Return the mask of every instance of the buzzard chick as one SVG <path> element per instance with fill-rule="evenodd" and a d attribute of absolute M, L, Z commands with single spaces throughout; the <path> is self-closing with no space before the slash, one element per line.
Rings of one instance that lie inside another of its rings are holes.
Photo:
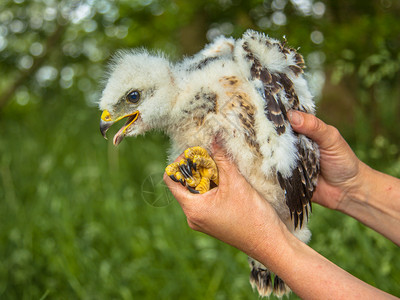
<path fill-rule="evenodd" d="M 249 30 L 239 40 L 220 37 L 196 55 L 173 65 L 161 54 L 153 55 L 144 50 L 121 51 L 114 57 L 110 70 L 109 77 L 100 102 L 102 113 L 100 124 L 101 133 L 105 136 L 107 129 L 118 120 L 127 119 L 125 124 L 114 137 L 114 144 L 119 144 L 125 136 L 135 136 L 152 129 L 160 129 L 170 136 L 172 144 L 169 156 L 172 160 L 185 150 L 185 158 L 168 166 L 165 171 L 173 179 L 182 183 L 193 193 L 203 193 L 218 184 L 218 172 L 214 162 L 207 152 L 217 136 L 240 171 L 247 180 L 274 208 L 281 219 L 295 236 L 306 243 L 311 235 L 306 226 L 311 208 L 310 200 L 316 185 L 319 168 L 319 152 L 316 144 L 306 137 L 293 132 L 286 113 L 290 109 L 314 113 L 314 104 L 303 75 L 304 62 L 302 56 L 293 49 L 260 33 Z M 249 258 L 251 268 L 250 281 L 262 296 L 269 296 L 272 291 L 279 297 L 291 291 L 277 275 L 273 276 L 261 263 Z"/>

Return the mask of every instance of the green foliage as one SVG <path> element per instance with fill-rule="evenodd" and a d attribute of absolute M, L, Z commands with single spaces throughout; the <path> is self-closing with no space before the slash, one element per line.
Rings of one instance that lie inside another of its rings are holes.
<path fill-rule="evenodd" d="M 143 46 L 163 50 L 174 59 L 200 50 L 209 39 L 220 33 L 239 37 L 246 28 L 261 30 L 276 38 L 286 35 L 289 45 L 300 47 L 308 63 L 311 79 L 325 80 L 317 111 L 323 119 L 339 128 L 362 159 L 374 167 L 395 176 L 400 176 L 399 133 L 396 124 L 400 115 L 399 98 L 399 4 L 395 1 L 324 1 L 302 6 L 300 1 L 211 1 L 167 1 L 161 0 L 137 1 L 41 1 L 5 0 L 0 5 L 0 217 L 0 298 L 8 299 L 258 299 L 248 285 L 248 269 L 245 254 L 202 234 L 191 231 L 180 208 L 159 183 L 166 160 L 167 139 L 159 133 L 126 140 L 116 149 L 98 133 L 99 112 L 95 108 L 107 59 L 116 49 Z M 399 296 L 400 264 L 398 248 L 384 238 L 348 217 L 315 206 L 311 224 L 313 238 L 310 245 L 335 263 L 366 282 Z"/>

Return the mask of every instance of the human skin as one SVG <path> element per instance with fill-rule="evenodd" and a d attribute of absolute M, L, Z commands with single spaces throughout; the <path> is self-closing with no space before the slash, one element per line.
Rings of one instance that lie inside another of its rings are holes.
<path fill-rule="evenodd" d="M 363 282 L 332 263 L 293 236 L 279 218 L 271 206 L 256 192 L 239 172 L 234 164 L 226 157 L 223 149 L 215 144 L 212 155 L 219 169 L 219 186 L 204 194 L 198 195 L 192 194 L 165 175 L 164 180 L 179 203 L 187 217 L 188 224 L 192 229 L 206 233 L 235 247 L 261 262 L 269 269 L 281 277 L 299 297 L 307 299 L 385 299 L 394 297 Z M 354 217 L 399 244 L 399 236 L 394 233 L 400 229 L 400 180 L 373 170 L 359 160 L 335 128 L 327 125 L 314 116 L 290 111 L 289 115 L 293 129 L 308 136 L 319 144 L 321 155 L 321 174 L 313 197 L 313 201 L 329 208 L 339 210 Z"/>
<path fill-rule="evenodd" d="M 314 116 L 298 112 L 290 114 L 293 129 L 306 135 L 318 143 L 320 150 L 321 173 L 312 201 L 326 207 L 340 211 L 355 218 L 369 227 L 380 233 L 400 246 L 400 180 L 377 171 L 371 168 L 359 160 L 336 128 L 329 126 Z"/>

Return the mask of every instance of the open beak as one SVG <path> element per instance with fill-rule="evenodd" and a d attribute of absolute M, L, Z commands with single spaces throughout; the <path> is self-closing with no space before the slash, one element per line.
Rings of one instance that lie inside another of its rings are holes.
<path fill-rule="evenodd" d="M 114 137 L 113 141 L 114 145 L 117 145 L 122 141 L 126 134 L 127 129 L 136 121 L 139 115 L 139 111 L 135 111 L 134 113 L 123 116 L 118 118 L 114 120 L 111 118 L 111 114 L 106 110 L 105 109 L 102 113 L 100 123 L 100 131 L 104 138 L 107 139 L 106 134 L 106 133 L 111 126 L 118 121 L 125 118 L 129 118 L 128 119 L 124 126 L 118 131 Z"/>

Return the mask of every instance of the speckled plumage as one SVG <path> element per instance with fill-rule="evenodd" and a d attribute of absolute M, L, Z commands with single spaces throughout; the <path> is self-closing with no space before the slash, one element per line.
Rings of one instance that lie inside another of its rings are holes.
<path fill-rule="evenodd" d="M 304 62 L 302 56 L 292 49 L 277 41 L 257 32 L 248 30 L 241 39 L 236 39 L 220 37 L 195 56 L 186 58 L 180 63 L 172 64 L 162 54 L 152 55 L 144 50 L 125 51 L 116 55 L 110 69 L 110 74 L 100 102 L 100 109 L 109 111 L 114 119 L 138 111 L 139 115 L 133 125 L 126 128 L 126 136 L 141 134 L 151 129 L 161 129 L 171 137 L 170 157 L 172 161 L 188 147 L 200 146 L 210 150 L 212 141 L 218 136 L 229 155 L 245 178 L 266 200 L 270 202 L 282 220 L 293 234 L 304 242 L 308 242 L 310 233 L 306 226 L 311 207 L 310 200 L 316 184 L 319 167 L 319 153 L 316 144 L 304 136 L 293 133 L 287 118 L 287 110 L 293 109 L 314 113 L 314 103 L 303 75 Z M 269 295 L 272 289 L 272 281 L 270 273 L 258 262 L 250 260 L 252 282 L 263 296 Z M 125 100 L 126 94 L 135 89 L 141 93 L 141 100 L 136 104 L 129 103 Z M 280 296 L 288 291 L 284 283 L 275 275 L 275 293 Z"/>

